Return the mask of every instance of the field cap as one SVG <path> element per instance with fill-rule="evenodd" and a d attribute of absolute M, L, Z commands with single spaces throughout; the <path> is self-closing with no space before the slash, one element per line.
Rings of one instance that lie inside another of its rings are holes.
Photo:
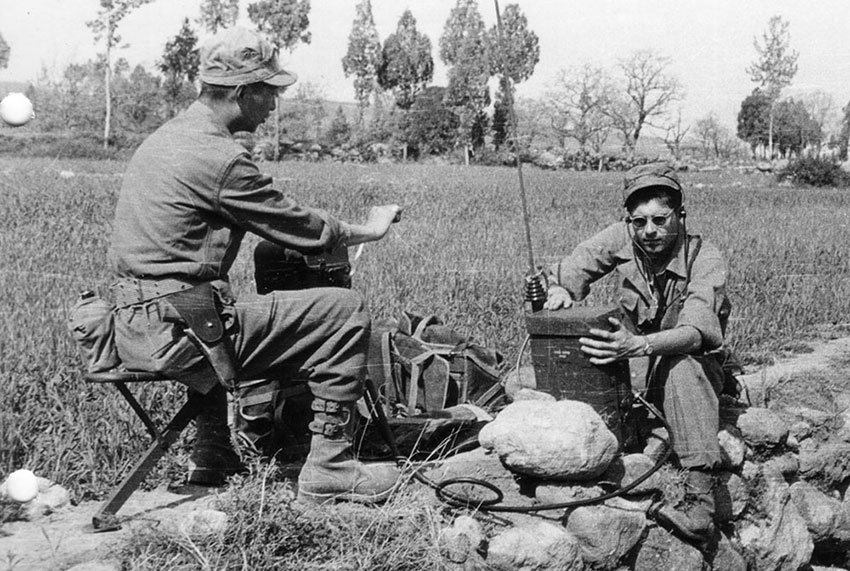
<path fill-rule="evenodd" d="M 279 87 L 286 87 L 293 84 L 297 79 L 294 74 L 283 69 L 278 60 L 278 47 L 263 38 L 256 32 L 240 27 L 234 27 L 223 31 L 208 40 L 201 48 L 200 78 L 202 82 L 213 85 L 226 86 L 236 86 L 262 82 Z"/>
<path fill-rule="evenodd" d="M 679 181 L 674 168 L 667 163 L 659 162 L 635 166 L 624 174 L 624 186 L 623 195 L 625 204 L 628 204 L 630 198 L 638 191 L 646 188 L 655 187 L 665 187 L 671 190 L 671 194 L 676 195 L 681 199 L 682 193 L 682 187 Z"/>

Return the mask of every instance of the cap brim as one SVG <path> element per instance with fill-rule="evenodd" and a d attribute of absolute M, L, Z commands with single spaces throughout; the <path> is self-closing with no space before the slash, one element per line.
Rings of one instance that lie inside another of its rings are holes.
<path fill-rule="evenodd" d="M 293 84 L 297 81 L 297 76 L 293 73 L 283 70 L 281 70 L 270 77 L 263 80 L 263 82 L 277 87 L 287 87 Z"/>
<path fill-rule="evenodd" d="M 662 187 L 668 189 L 674 194 L 682 194 L 681 188 L 668 178 L 664 177 L 650 175 L 642 177 L 631 187 L 627 188 L 624 192 L 624 201 L 627 202 L 635 193 L 648 188 L 657 187 Z"/>

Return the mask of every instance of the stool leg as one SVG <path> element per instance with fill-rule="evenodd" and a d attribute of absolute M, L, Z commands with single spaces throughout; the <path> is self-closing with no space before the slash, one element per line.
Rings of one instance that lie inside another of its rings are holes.
<path fill-rule="evenodd" d="M 145 453 L 137 462 L 131 471 L 117 488 L 112 491 L 102 506 L 92 518 L 92 525 L 96 532 L 116 530 L 122 528 L 116 514 L 165 453 L 174 443 L 189 423 L 195 418 L 202 408 L 200 400 L 190 394 L 187 401 L 175 415 L 159 436 L 154 440 Z"/>

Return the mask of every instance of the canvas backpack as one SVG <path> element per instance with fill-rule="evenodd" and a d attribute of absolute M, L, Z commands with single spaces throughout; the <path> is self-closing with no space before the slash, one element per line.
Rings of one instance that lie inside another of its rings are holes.
<path fill-rule="evenodd" d="M 471 339 L 448 327 L 436 315 L 422 316 L 405 310 L 396 323 L 376 323 L 370 351 L 370 376 L 379 388 L 384 399 L 388 417 L 411 417 L 431 414 L 460 405 L 469 404 L 488 412 L 494 412 L 505 404 L 505 392 L 500 380 L 505 367 L 504 357 L 497 350 L 474 343 Z"/>

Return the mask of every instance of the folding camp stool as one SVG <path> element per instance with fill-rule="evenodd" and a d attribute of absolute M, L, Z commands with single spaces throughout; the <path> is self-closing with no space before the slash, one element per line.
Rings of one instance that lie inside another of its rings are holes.
<path fill-rule="evenodd" d="M 111 384 L 117 388 L 143 423 L 152 438 L 152 442 L 143 455 L 137 461 L 130 472 L 117 487 L 112 490 L 107 498 L 91 520 L 95 532 L 118 530 L 121 526 L 116 513 L 139 486 L 188 425 L 202 410 L 201 395 L 194 391 L 188 391 L 187 400 L 162 430 L 158 429 L 150 417 L 127 386 L 128 383 L 174 381 L 175 379 L 153 373 L 133 371 L 118 368 L 106 372 L 85 374 L 84 379 L 86 383 Z"/>

